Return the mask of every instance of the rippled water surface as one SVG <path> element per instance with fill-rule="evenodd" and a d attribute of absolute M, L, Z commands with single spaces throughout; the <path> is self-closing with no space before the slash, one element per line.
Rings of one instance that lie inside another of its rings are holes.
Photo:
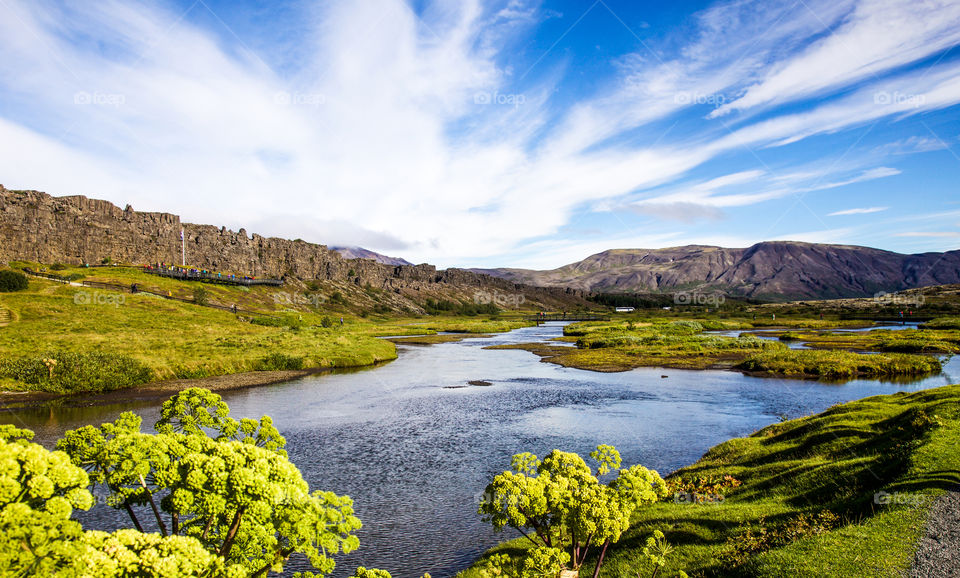
<path fill-rule="evenodd" d="M 923 389 L 960 381 L 958 357 L 946 364 L 944 374 L 905 384 L 860 380 L 839 384 L 750 377 L 733 372 L 649 369 L 603 374 L 545 364 L 525 350 L 483 350 L 486 345 L 544 340 L 561 335 L 561 324 L 549 324 L 482 339 L 423 347 L 402 346 L 398 361 L 356 373 L 310 377 L 284 384 L 223 393 L 235 416 L 252 417 L 270 414 L 288 441 L 288 452 L 312 486 L 352 496 L 364 525 L 359 552 L 338 558 L 339 576 L 349 575 L 357 565 L 386 568 L 396 576 L 419 576 L 426 570 L 437 578 L 453 575 L 502 538 L 480 523 L 475 500 L 491 477 L 507 467 L 512 454 L 527 450 L 542 455 L 554 448 L 586 454 L 601 442 L 619 447 L 626 464 L 640 463 L 666 474 L 699 458 L 708 448 L 731 437 L 746 435 L 785 416 L 796 417 L 824 410 L 835 403 L 880 394 Z M 134 407 L 56 408 L 3 414 L 0 420 L 33 428 L 40 443 L 51 446 L 66 429 L 112 420 L 124 409 L 135 409 L 149 425 L 156 419 L 159 403 L 145 403 Z M 101 508 L 84 516 L 86 526 L 109 525 L 115 512 Z M 469 380 L 487 380 L 492 386 L 466 386 Z"/>

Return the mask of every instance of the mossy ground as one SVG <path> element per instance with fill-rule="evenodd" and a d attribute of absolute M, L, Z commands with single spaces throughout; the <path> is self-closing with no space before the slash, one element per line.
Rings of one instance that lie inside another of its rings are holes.
<path fill-rule="evenodd" d="M 564 328 L 565 341 L 576 341 L 575 348 L 540 343 L 494 346 L 503 349 L 523 349 L 539 355 L 544 361 L 570 367 L 607 372 L 624 371 L 638 367 L 663 367 L 688 369 L 735 368 L 759 374 L 804 378 L 829 378 L 833 379 L 927 374 L 940 371 L 940 361 L 932 356 L 895 353 L 867 355 L 844 351 L 792 351 L 783 343 L 750 335 L 728 337 L 704 332 L 753 328 L 753 320 L 723 319 L 688 319 L 671 321 L 661 317 L 652 319 L 631 319 L 624 321 L 575 323 Z M 890 344 L 887 351 L 952 352 L 955 345 L 947 336 L 952 331 L 876 331 L 841 334 L 850 342 Z M 822 320 L 785 319 L 785 323 L 793 327 L 803 327 L 809 323 L 820 328 L 828 322 Z M 821 333 L 808 330 L 801 335 L 815 336 Z M 798 332 L 784 332 L 789 336 Z"/>
<path fill-rule="evenodd" d="M 668 558 L 662 576 L 672 576 L 682 569 L 691 576 L 795 577 L 800 576 L 901 576 L 910 566 L 933 498 L 960 483 L 960 386 L 955 385 L 909 394 L 878 396 L 836 406 L 821 414 L 771 425 L 745 438 L 732 439 L 709 450 L 700 461 L 669 476 L 668 481 L 721 478 L 730 475 L 742 483 L 703 503 L 673 498 L 639 510 L 628 533 L 611 550 L 600 576 L 651 576 L 652 569 L 642 555 L 643 542 L 655 530 L 661 530 L 676 549 Z M 489 552 L 524 549 L 522 540 L 512 540 Z M 463 572 L 461 578 L 478 576 L 474 569 Z M 833 521 L 810 523 L 821 516 Z"/>

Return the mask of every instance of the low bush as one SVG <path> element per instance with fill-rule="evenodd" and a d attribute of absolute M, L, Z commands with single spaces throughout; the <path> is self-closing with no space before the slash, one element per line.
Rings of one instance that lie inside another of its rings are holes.
<path fill-rule="evenodd" d="M 0 292 L 12 292 L 26 290 L 29 283 L 26 275 L 18 271 L 8 270 L 2 270 L 0 273 Z"/>
<path fill-rule="evenodd" d="M 10 378 L 28 385 L 34 390 L 62 393 L 101 392 L 136 386 L 151 381 L 154 376 L 150 368 L 130 356 L 100 352 L 83 353 L 63 352 L 55 352 L 37 357 L 24 357 L 0 360 L 0 377 Z"/>
<path fill-rule="evenodd" d="M 261 371 L 298 370 L 303 369 L 305 362 L 303 357 L 286 355 L 281 353 L 274 353 L 264 357 L 257 362 L 254 370 Z"/>

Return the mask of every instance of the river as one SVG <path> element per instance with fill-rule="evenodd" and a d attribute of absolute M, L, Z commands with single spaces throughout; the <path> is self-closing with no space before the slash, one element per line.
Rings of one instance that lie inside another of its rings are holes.
<path fill-rule="evenodd" d="M 484 350 L 487 345 L 541 341 L 561 335 L 562 323 L 552 323 L 485 338 L 423 347 L 403 346 L 396 361 L 372 369 L 350 373 L 313 376 L 278 385 L 223 392 L 235 418 L 270 415 L 288 441 L 288 452 L 312 487 L 351 495 L 363 524 L 359 551 L 337 558 L 339 576 L 348 576 L 357 565 L 388 569 L 396 577 L 419 576 L 427 570 L 436 578 L 447 577 L 468 566 L 483 550 L 514 534 L 494 534 L 476 515 L 477 497 L 492 476 L 508 467 L 511 455 L 528 450 L 542 456 L 554 448 L 586 454 L 601 442 L 619 447 L 626 465 L 639 463 L 665 474 L 697 460 L 708 448 L 730 438 L 746 435 L 785 416 L 792 418 L 819 412 L 839 402 L 901 391 L 914 391 L 960 381 L 960 356 L 946 362 L 943 374 L 901 384 L 859 379 L 841 384 L 744 376 L 736 372 L 643 368 L 621 373 L 595 373 L 540 362 L 537 356 L 522 350 Z M 36 441 L 50 448 L 65 430 L 115 419 L 122 410 L 135 410 L 151 425 L 157 418 L 159 402 L 144 402 L 137 405 L 18 410 L 0 415 L 0 422 L 29 427 L 37 433 Z M 86 527 L 108 526 L 117 514 L 102 505 L 80 516 Z M 468 386 L 470 380 L 487 380 L 491 386 Z M 305 569 L 294 561 L 288 568 Z"/>

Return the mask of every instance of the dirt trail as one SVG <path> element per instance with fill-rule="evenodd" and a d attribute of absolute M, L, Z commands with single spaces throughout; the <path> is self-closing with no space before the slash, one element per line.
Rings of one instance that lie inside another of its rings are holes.
<path fill-rule="evenodd" d="M 960 491 L 952 491 L 938 498 L 934 504 L 927 523 L 925 534 L 921 539 L 909 578 L 945 578 L 960 577 Z"/>

